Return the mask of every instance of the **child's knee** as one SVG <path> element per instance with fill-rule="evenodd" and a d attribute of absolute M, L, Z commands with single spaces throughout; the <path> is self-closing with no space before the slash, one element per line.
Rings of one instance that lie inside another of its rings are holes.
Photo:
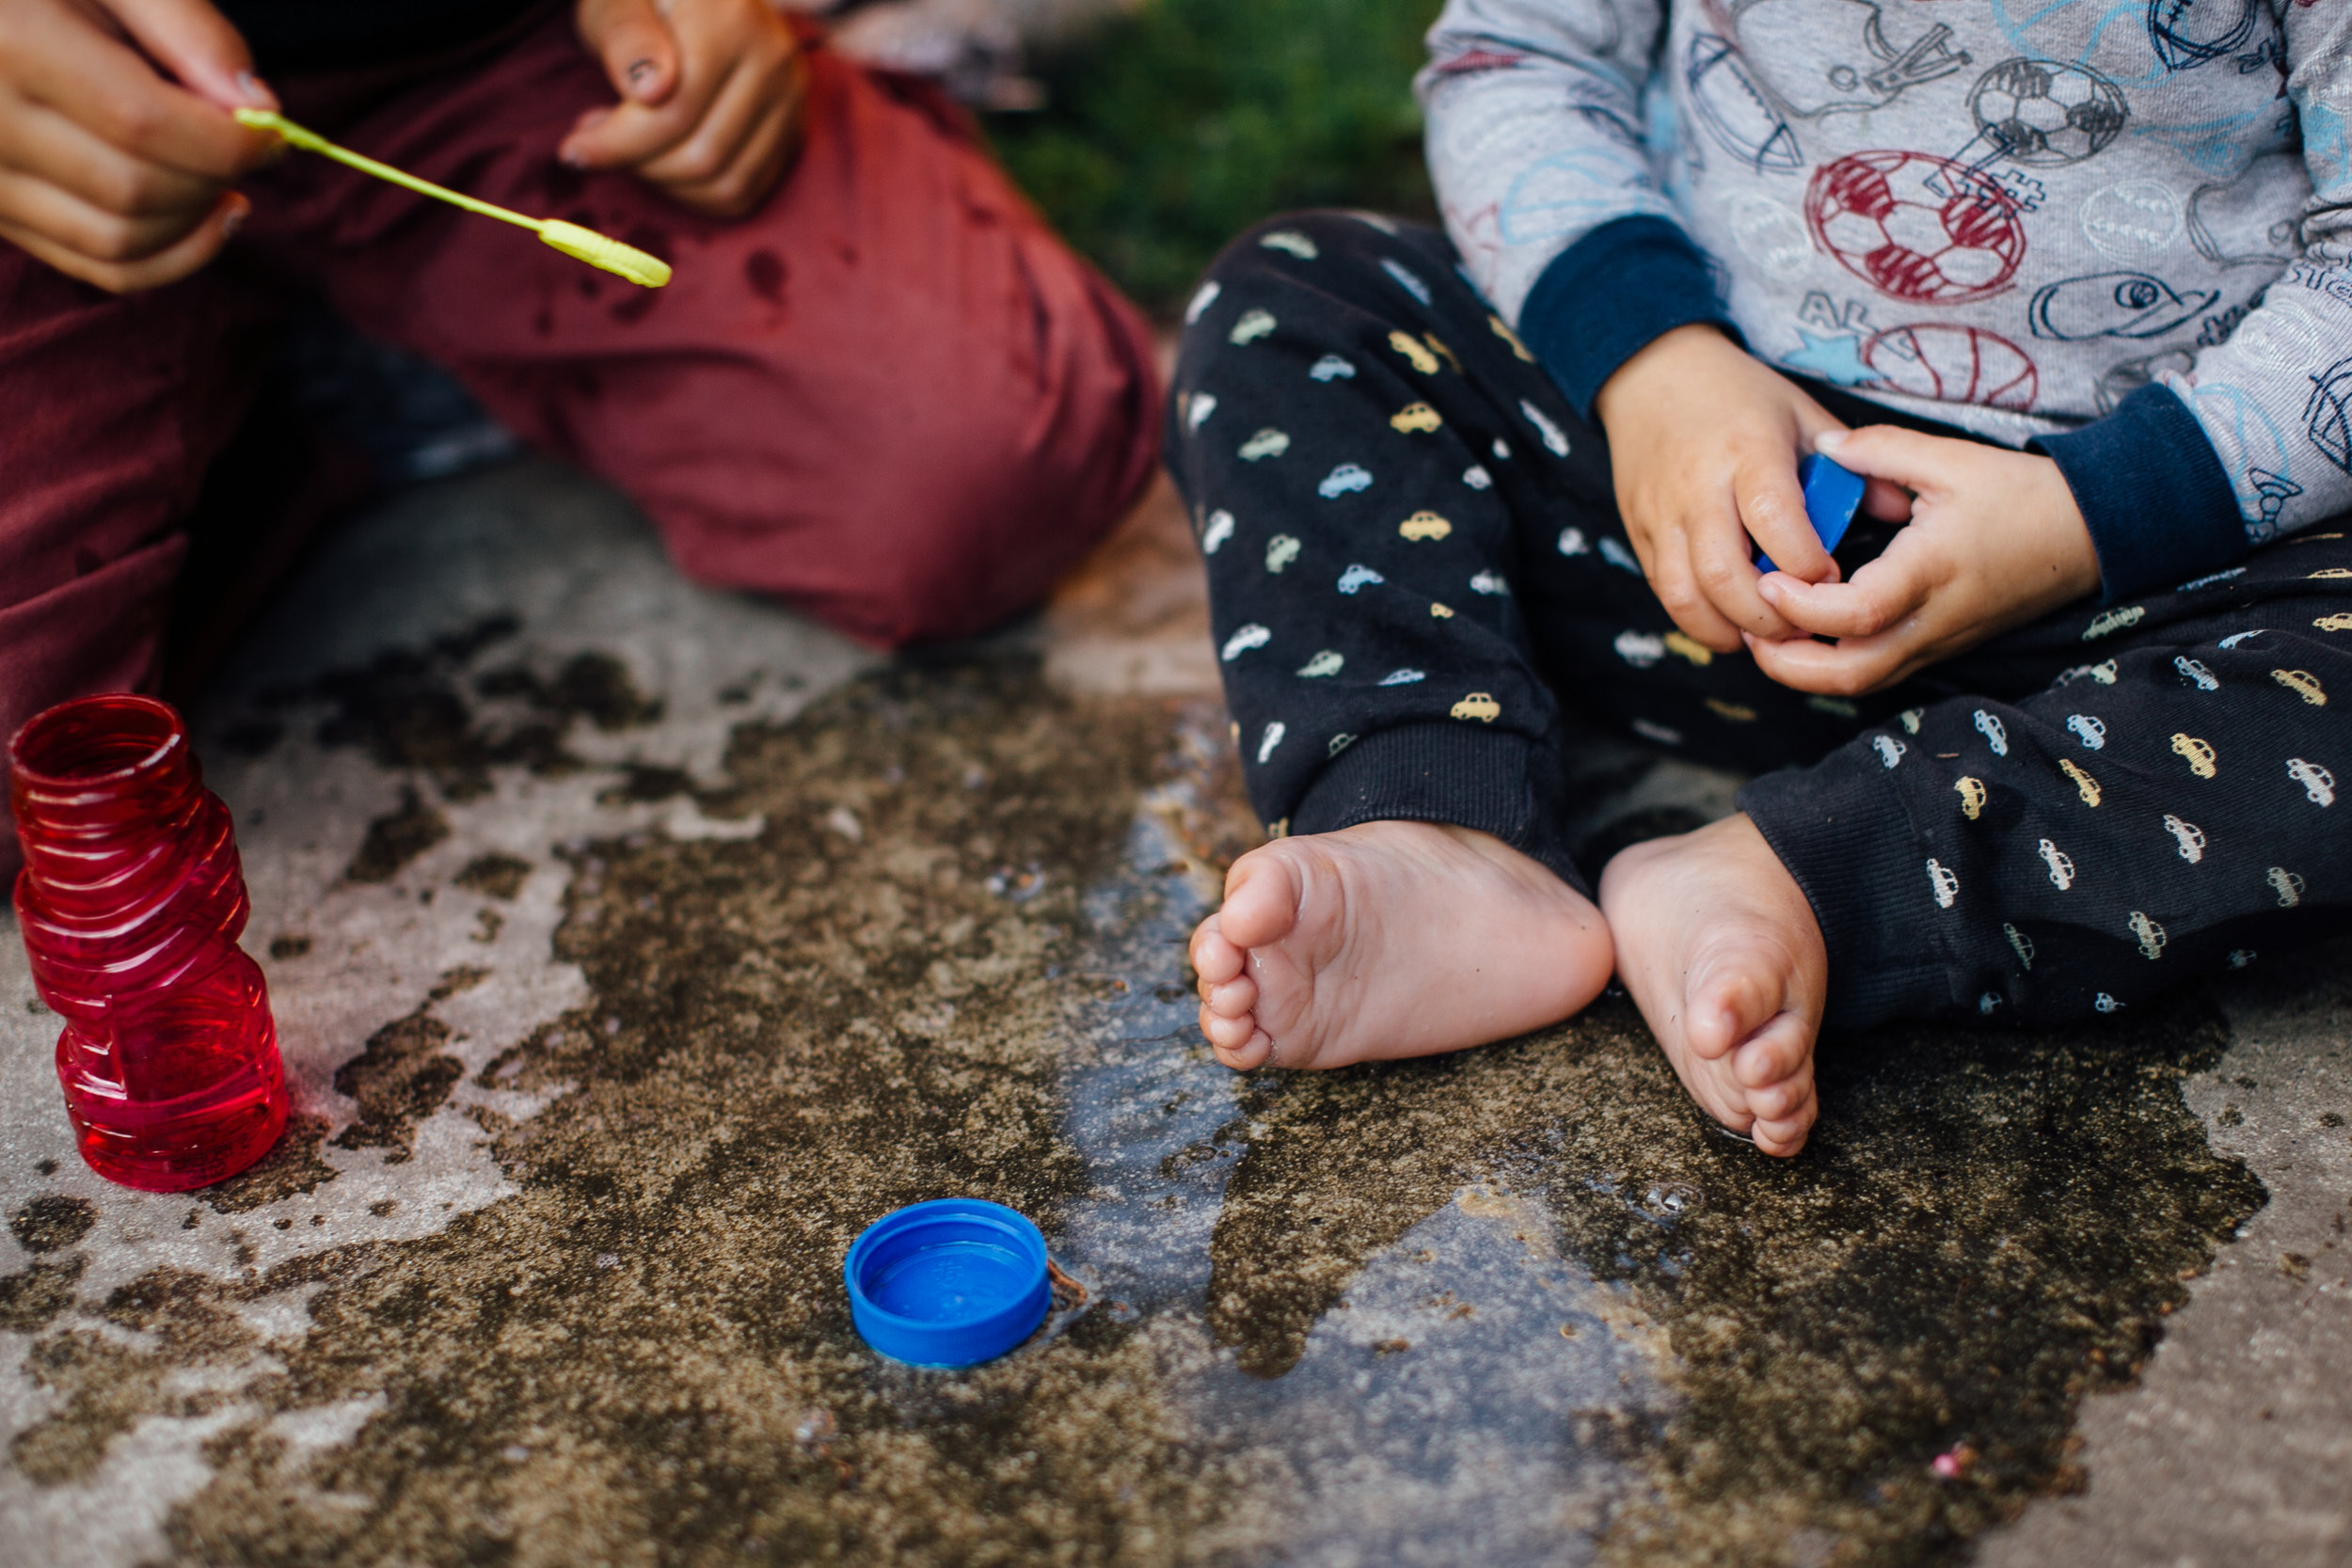
<path fill-rule="evenodd" d="M 1424 248 L 1401 244 L 1399 236 L 1416 232 L 1441 248 L 1443 241 L 1375 214 L 1329 210 L 1310 210 L 1278 215 L 1245 231 L 1212 262 L 1185 308 L 1184 353 L 1188 359 L 1231 341 L 1245 347 L 1251 340 L 1248 317 L 1222 308 L 1246 296 L 1255 302 L 1279 301 L 1295 291 L 1306 291 L 1328 306 L 1404 320 L 1418 305 L 1426 307 L 1432 287 L 1450 288 L 1457 283 L 1449 265 L 1442 279 L 1419 280 L 1439 270 L 1437 261 L 1416 256 L 1406 283 L 1398 277 L 1399 253 Z"/>

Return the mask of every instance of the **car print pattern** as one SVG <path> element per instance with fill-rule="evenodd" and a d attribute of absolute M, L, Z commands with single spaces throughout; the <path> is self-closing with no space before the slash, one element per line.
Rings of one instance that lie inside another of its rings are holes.
<path fill-rule="evenodd" d="M 1434 230 L 1305 213 L 1238 242 L 1212 270 L 1210 301 L 1183 339 L 1176 386 L 1185 400 L 1216 399 L 1217 419 L 1197 430 L 1171 410 L 1167 455 L 1196 521 L 1211 582 L 1216 641 L 1252 802 L 1263 821 L 1300 833 L 1391 816 L 1451 822 L 1494 833 L 1588 889 L 1565 839 L 1565 707 L 1697 759 L 1761 773 L 1740 799 L 1812 898 L 1831 950 L 1832 1024 L 1847 1028 L 1907 1014 L 2031 1026 L 2133 1007 L 2183 980 L 2343 929 L 2352 918 L 2352 803 L 2339 803 L 2339 780 L 2352 778 L 2352 736 L 2328 698 L 2352 688 L 2352 544 L 2335 530 L 2289 536 L 2254 553 L 2244 569 L 2123 604 L 2072 606 L 1879 694 L 1825 701 L 1773 685 L 1743 656 L 1710 651 L 1677 629 L 1641 578 L 1615 511 L 1605 442 L 1492 322 Z M 1279 457 L 1248 459 L 1230 433 L 1279 428 L 1290 438 Z M 1232 327 L 1253 309 L 1278 318 L 1281 330 L 1234 342 Z M 1424 305 L 1384 261 L 1425 283 Z"/>

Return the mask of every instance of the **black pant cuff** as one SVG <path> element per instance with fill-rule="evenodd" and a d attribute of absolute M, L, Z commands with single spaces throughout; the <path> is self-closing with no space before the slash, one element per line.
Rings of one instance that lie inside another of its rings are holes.
<path fill-rule="evenodd" d="M 1378 730 L 1353 742 L 1327 766 L 1291 816 L 1291 833 L 1327 832 L 1376 820 L 1407 820 L 1459 826 L 1490 834 L 1539 862 L 1588 899 L 1593 891 L 1568 853 L 1560 819 L 1561 772 L 1554 749 L 1517 734 L 1473 729 L 1462 723 L 1423 723 Z"/>
<path fill-rule="evenodd" d="M 1756 779 L 1740 788 L 1736 800 L 1806 895 L 1824 939 L 1828 960 L 1828 1003 L 1823 1027 L 1848 1031 L 1874 1026 L 1898 1018 L 1948 1014 L 1954 1007 L 1953 957 L 1932 930 L 1921 930 L 1915 911 L 1918 886 L 1932 875 L 1895 781 L 1867 743 L 1857 739 L 1809 768 L 1788 768 Z"/>

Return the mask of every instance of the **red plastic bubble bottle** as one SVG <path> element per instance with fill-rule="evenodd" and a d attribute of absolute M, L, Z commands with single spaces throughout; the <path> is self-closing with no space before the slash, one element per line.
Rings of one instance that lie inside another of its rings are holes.
<path fill-rule="evenodd" d="M 26 863 L 15 885 L 15 906 L 40 996 L 67 1021 L 55 1057 L 80 1153 L 97 1173 L 124 1185 L 162 1193 L 203 1186 L 238 1172 L 268 1151 L 289 1115 L 280 1056 L 262 972 L 237 944 L 250 910 L 228 808 L 204 786 L 183 720 L 166 703 L 122 693 L 72 701 L 39 714 L 19 730 L 9 748 L 11 801 Z"/>

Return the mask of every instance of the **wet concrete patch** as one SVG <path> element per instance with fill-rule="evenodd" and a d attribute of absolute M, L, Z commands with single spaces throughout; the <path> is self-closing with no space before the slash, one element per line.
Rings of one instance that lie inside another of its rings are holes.
<path fill-rule="evenodd" d="M 516 637 L 522 625 L 516 615 L 501 610 L 433 640 L 426 647 L 388 649 L 362 665 L 335 670 L 301 686 L 268 689 L 257 696 L 262 707 L 281 709 L 324 701 L 329 709 L 316 727 L 320 745 L 362 747 L 380 766 L 428 775 L 451 802 L 473 800 L 489 791 L 492 768 L 519 766 L 542 776 L 562 776 L 584 766 L 566 743 L 566 731 L 580 720 L 607 734 L 658 721 L 663 705 L 640 691 L 626 664 L 609 653 L 581 651 L 547 671 L 520 658 L 482 668 L 485 653 Z M 397 817 L 381 819 L 390 858 L 378 875 L 361 876 L 355 862 L 354 879 L 380 881 L 447 831 L 403 825 Z M 230 725 L 232 736 L 268 725 L 265 715 Z M 412 796 L 403 809 L 406 816 L 421 811 Z"/>
<path fill-rule="evenodd" d="M 2284 1123 L 2269 1058 L 2216 1072 L 2263 1043 L 2199 1001 L 2079 1037 L 1897 1031 L 1829 1049 L 1820 1141 L 1795 1164 L 1770 1163 L 1705 1127 L 1621 1005 L 1538 1037 L 1450 1059 L 1295 1079 L 1225 1074 L 1194 1030 L 1183 939 L 1254 834 L 1215 703 L 1117 695 L 1007 644 L 851 680 L 856 657 L 772 615 L 666 587 L 657 563 L 567 493 L 559 506 L 389 517 L 358 559 L 460 560 L 545 518 L 536 556 L 589 578 L 471 568 L 407 595 L 445 621 L 367 598 L 389 572 L 347 569 L 314 626 L 405 626 L 405 650 L 347 637 L 326 657 L 279 656 L 291 698 L 231 691 L 215 728 L 274 731 L 207 753 L 239 814 L 301 1119 L 272 1161 L 211 1192 L 157 1200 L 103 1187 L 72 1162 L 47 1083 L 0 1098 L 0 1532 L 103 1564 L 349 1562 L 1889 1563 L 1955 1561 L 2027 1499 L 2081 1485 L 2072 1434 L 2091 1393 L 2132 1384 L 2212 1259 L 2263 1193 L 2182 1101 L 2245 1138 Z M 951 1191 L 1001 1198 L 1035 1214 L 1085 1298 L 1027 1348 L 965 1374 L 881 1363 L 850 1333 L 837 1270 L 850 1237 L 887 1207 Z M 1595 843 L 1720 807 L 1721 782 L 1594 749 Z M 2262 1288 L 2318 1300 L 2343 1271 L 2319 1212 L 2263 1241 Z M 379 883 L 343 878 L 371 818 L 401 810 L 405 787 L 450 827 Z M 29 1085 L 56 1028 L 0 961 L 0 1049 Z M 2333 1101 L 2293 1103 L 2298 1163 L 2336 1148 Z M 1184 667 L 1152 656 L 1125 689 L 1172 690 Z"/>
<path fill-rule="evenodd" d="M 321 1146 L 334 1129 L 328 1118 L 314 1112 L 295 1112 L 291 1116 L 286 1132 L 262 1159 L 235 1176 L 189 1196 L 219 1214 L 237 1214 L 269 1207 L 283 1200 L 310 1193 L 337 1177 L 338 1171 L 320 1157 Z M 183 1227 L 194 1228 L 202 1222 L 193 1209 Z"/>
<path fill-rule="evenodd" d="M 310 1402 L 380 1394 L 386 1402 L 320 1483 L 370 1501 L 338 1529 L 294 1522 L 263 1465 L 237 1460 L 172 1520 L 181 1545 L 235 1560 L 269 1560 L 284 1539 L 319 1557 L 367 1560 L 373 1541 L 417 1560 L 463 1560 L 530 1536 L 536 1550 L 582 1560 L 651 1540 L 671 1561 L 743 1549 L 779 1561 L 824 1551 L 947 1561 L 987 1545 L 1020 1555 L 1081 1541 L 1104 1556 L 1130 1518 L 1157 1519 L 1171 1544 L 1205 1509 L 1169 1475 L 1139 1354 L 1053 1349 L 943 1386 L 878 1368 L 847 1330 L 838 1261 L 855 1229 L 892 1206 L 952 1191 L 994 1197 L 1048 1219 L 1075 1188 L 1080 1162 L 1059 1136 L 1054 1059 L 1089 991 L 1074 984 L 1081 894 L 1125 830 L 1166 735 L 1152 707 L 1080 714 L 1046 696 L 1030 668 L 979 667 L 879 678 L 820 704 L 791 726 L 739 734 L 727 768 L 771 825 L 752 841 L 692 844 L 652 838 L 580 845 L 558 955 L 581 965 L 595 997 L 532 1040 L 508 1082 L 579 1088 L 497 1144 L 521 1195 L 337 1281 L 331 1259 L 297 1265 L 330 1283 L 310 1301 L 314 1328 L 288 1360 L 290 1386 Z M 383 1069 L 432 1052 L 419 1017 L 414 1050 L 370 1046 Z M 530 1498 L 571 1500 L 525 1533 Z M 1008 866 L 1034 875 L 1009 894 Z"/>
<path fill-rule="evenodd" d="M 108 1445 L 146 1418 L 215 1419 L 210 1477 L 164 1523 L 177 1554 L 201 1561 L 846 1560 L 1909 1562 L 1943 1560 L 2038 1492 L 2074 1484 L 2066 1444 L 2080 1397 L 2132 1377 L 2193 1276 L 2263 1196 L 2242 1168 L 2211 1153 L 2179 1087 L 2227 1043 L 2209 1008 L 2072 1037 L 1895 1032 L 1827 1053 L 1822 1132 L 1801 1161 L 1772 1163 L 1705 1126 L 1622 1004 L 1540 1037 L 1441 1060 L 1240 1081 L 1213 1066 L 1192 1030 L 1181 940 L 1237 833 L 1213 715 L 1166 702 L 1059 697 L 1020 657 L 882 672 L 819 701 L 789 723 L 739 726 L 724 758 L 733 805 L 765 826 L 733 841 L 638 833 L 570 844 L 556 959 L 580 966 L 587 997 L 482 1070 L 501 1088 L 555 1097 L 527 1121 L 479 1113 L 515 1194 L 422 1238 L 292 1258 L 240 1284 L 160 1268 L 113 1291 L 91 1323 L 58 1320 L 47 1275 L 16 1285 L 31 1377 L 57 1402 L 16 1438 L 16 1467 L 44 1485 L 93 1476 Z M 961 1376 L 880 1364 L 850 1332 L 837 1268 L 857 1229 L 896 1205 L 952 1193 L 993 1197 L 1038 1216 L 1094 1299 L 1059 1338 Z M 337 1072 L 357 1115 L 332 1142 L 395 1161 L 465 1073 L 437 1010 L 487 974 L 458 968 Z M 278 1428 L 307 1412 L 366 1409 L 343 1442 L 293 1458 Z M 296 1291 L 307 1329 L 267 1349 L 239 1312 Z M 68 1247 L 66 1209 L 43 1199 L 22 1227 Z M 242 1180 L 279 1196 L 314 1176 L 299 1161 Z"/>
<path fill-rule="evenodd" d="M 370 821 L 359 849 L 344 871 L 345 879 L 358 883 L 383 883 L 390 881 L 406 864 L 449 836 L 450 829 L 446 816 L 427 803 L 414 788 L 404 788 L 399 809 Z"/>
<path fill-rule="evenodd" d="M 1788 1164 L 1765 1160 L 1698 1120 L 1632 1013 L 1618 1004 L 1549 1036 L 1444 1060 L 1259 1083 L 1243 1101 L 1258 1130 L 1233 1174 L 1216 1238 L 1210 1321 L 1252 1370 L 1279 1376 L 1353 1278 L 1356 1263 L 1473 1176 L 1534 1200 L 1554 1247 L 1629 1293 L 1662 1338 L 1677 1408 L 1654 1429 L 1623 1425 L 1618 1436 L 1659 1487 L 1656 1500 L 1619 1517 L 1609 1538 L 1612 1556 L 1626 1561 L 1937 1560 L 2042 1491 L 2080 1485 L 2066 1445 L 2079 1398 L 2134 1376 L 2195 1276 L 2265 1196 L 2241 1164 L 2214 1156 L 2180 1093 L 2183 1078 L 2217 1061 L 2228 1037 L 2212 1008 L 2190 1004 L 2161 1024 L 2062 1037 L 1896 1031 L 1827 1048 L 1821 1129 L 1805 1155 Z"/>
<path fill-rule="evenodd" d="M 2131 1376 L 2194 1275 L 2262 1196 L 2242 1170 L 2211 1155 L 2178 1087 L 2225 1043 L 2211 1014 L 2067 1038 L 1920 1033 L 1843 1044 L 1830 1054 L 1821 1138 L 1797 1164 L 1772 1164 L 1704 1126 L 1623 1006 L 1538 1037 L 1454 1058 L 1311 1077 L 1227 1080 L 1187 1036 L 1179 935 L 1198 895 L 1128 842 L 1147 790 L 1168 784 L 1177 724 L 1163 705 L 1059 700 L 1019 662 L 888 673 L 821 702 L 791 724 L 739 732 L 726 768 L 767 829 L 746 842 L 597 841 L 577 846 L 557 956 L 580 965 L 593 994 L 500 1067 L 504 1084 L 574 1090 L 496 1143 L 517 1196 L 369 1260 L 285 1263 L 266 1286 L 317 1279 L 310 1336 L 287 1356 L 286 1402 L 385 1401 L 315 1483 L 358 1501 L 332 1529 L 294 1505 L 250 1446 L 273 1402 L 216 1442 L 228 1466 L 171 1521 L 184 1551 L 265 1561 L 289 1542 L 324 1560 L 369 1560 L 374 1541 L 428 1562 L 519 1551 L 596 1556 L 659 1542 L 660 1559 L 1013 1560 L 1057 1548 L 1079 1560 L 1339 1556 L 1375 1544 L 1400 1560 L 1452 1560 L 1412 1519 L 1334 1524 L 1329 1503 L 1367 1465 L 1442 1513 L 1461 1450 L 1547 1492 L 1496 1539 L 1519 1549 L 1645 1561 L 1933 1561 L 2069 1475 L 2064 1443 L 2080 1396 Z M 1104 1299 L 1058 1341 L 957 1379 L 877 1365 L 848 1332 L 837 1262 L 858 1227 L 893 1206 L 948 1192 L 993 1197 L 1039 1215 Z M 1170 1181 L 1196 1180 L 1214 1215 L 1198 1291 L 1152 1291 L 1153 1248 L 1086 1242 L 1113 1202 L 1073 1123 L 1091 1069 L 1150 1014 L 1147 1052 L 1216 1125 L 1158 1162 Z M 351 1064 L 361 1116 L 343 1139 L 389 1136 L 455 1076 L 422 1009 Z M 1421 1407 L 1455 1395 L 1443 1430 L 1391 1418 L 1380 1443 L 1331 1438 L 1421 1379 Z M 160 1383 L 75 1361 L 61 1339 L 57 1381 Z M 84 1433 L 138 1403 L 77 1392 Z M 1146 903 L 1158 947 L 1112 952 Z"/>

